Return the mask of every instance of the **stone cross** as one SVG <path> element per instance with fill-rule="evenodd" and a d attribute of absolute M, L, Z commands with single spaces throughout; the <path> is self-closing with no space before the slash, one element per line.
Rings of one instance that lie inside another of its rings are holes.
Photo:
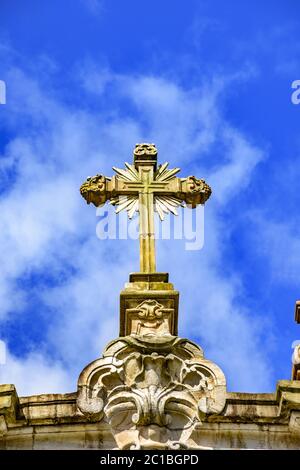
<path fill-rule="evenodd" d="M 193 176 L 185 178 L 179 178 L 175 176 L 180 170 L 179 168 L 169 169 L 167 163 L 157 166 L 157 150 L 154 144 L 141 143 L 135 145 L 133 165 L 125 162 L 126 169 L 113 168 L 116 174 L 112 179 L 99 174 L 93 177 L 89 177 L 80 189 L 81 194 L 88 203 L 92 203 L 97 207 L 101 206 L 108 200 L 115 206 L 117 213 L 123 210 L 127 210 L 129 218 L 132 218 L 135 212 L 139 212 L 140 267 L 140 271 L 144 273 L 152 273 L 156 271 L 155 254 L 154 212 L 155 210 L 163 221 L 165 214 L 170 212 L 177 216 L 177 207 L 185 204 L 193 208 L 200 204 L 204 204 L 211 194 L 211 189 L 203 179 L 198 179 Z"/>

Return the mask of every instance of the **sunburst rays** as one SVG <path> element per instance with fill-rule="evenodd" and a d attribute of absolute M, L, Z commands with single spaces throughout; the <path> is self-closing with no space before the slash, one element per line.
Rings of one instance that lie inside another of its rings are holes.
<path fill-rule="evenodd" d="M 118 196 L 114 198 L 111 199 L 110 202 L 112 205 L 116 206 L 116 213 L 118 213 L 122 211 L 122 210 L 126 210 L 128 214 L 129 219 L 133 219 L 132 218 L 135 212 L 139 210 L 139 199 L 137 195 L 133 195 L 135 196 Z"/>
<path fill-rule="evenodd" d="M 178 216 L 177 208 L 184 205 L 183 201 L 173 196 L 154 194 L 154 209 L 159 215 L 161 221 L 163 221 L 166 215 L 170 213 Z M 126 210 L 131 220 L 135 213 L 139 211 L 139 197 L 137 193 L 136 195 L 120 196 L 111 199 L 110 203 L 116 207 L 116 213 Z M 141 183 L 142 181 L 138 172 L 133 165 L 125 162 L 126 169 L 121 169 L 114 167 L 113 168 L 120 180 L 127 182 L 137 182 Z M 172 169 L 168 169 L 169 162 L 163 163 L 165 164 L 160 165 L 154 176 L 154 181 L 161 182 L 170 182 L 180 170 L 179 168 Z"/>
<path fill-rule="evenodd" d="M 125 165 L 127 169 L 121 169 L 114 167 L 113 166 L 113 170 L 117 173 L 118 178 L 119 178 L 124 181 L 131 182 L 141 182 L 140 177 L 138 172 L 135 168 L 134 165 L 128 164 L 130 163 L 125 162 Z"/>
<path fill-rule="evenodd" d="M 159 216 L 161 221 L 163 221 L 165 217 L 165 215 L 171 212 L 173 214 L 177 216 L 178 215 L 177 208 L 181 206 L 182 207 L 184 206 L 183 201 L 172 196 L 154 196 L 154 203 L 155 209 Z"/>
<path fill-rule="evenodd" d="M 169 162 L 165 162 L 164 164 L 160 165 L 158 169 L 155 174 L 155 178 L 154 176 L 155 181 L 165 182 L 169 181 L 174 178 L 176 174 L 180 171 L 180 168 L 170 169 L 172 170 L 168 169 Z"/>

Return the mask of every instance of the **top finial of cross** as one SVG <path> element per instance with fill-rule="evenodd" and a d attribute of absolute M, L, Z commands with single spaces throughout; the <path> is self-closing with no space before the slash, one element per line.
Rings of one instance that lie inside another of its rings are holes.
<path fill-rule="evenodd" d="M 144 143 L 138 144 L 138 142 L 135 146 L 134 153 L 133 151 L 134 159 L 134 165 L 137 170 L 139 166 L 145 165 L 149 165 L 150 161 L 154 166 L 154 171 L 156 171 L 157 159 L 158 152 L 157 151 L 155 144 Z"/>
<path fill-rule="evenodd" d="M 127 210 L 129 218 L 132 218 L 135 212 L 139 212 L 140 244 L 140 266 L 141 272 L 151 273 L 155 271 L 155 244 L 154 221 L 154 210 L 158 213 L 162 221 L 166 213 L 170 212 L 177 216 L 177 207 L 185 203 L 190 207 L 194 208 L 200 204 L 204 204 L 211 195 L 211 188 L 201 179 L 191 176 L 184 178 L 175 177 L 180 170 L 179 168 L 169 169 L 167 163 L 157 166 L 157 150 L 154 144 L 144 143 L 135 145 L 134 154 L 134 164 L 125 163 L 126 169 L 113 168 L 116 175 L 110 178 L 98 174 L 93 177 L 87 179 L 80 189 L 81 194 L 88 203 L 92 202 L 97 207 L 102 205 L 108 200 L 117 207 L 116 212 Z"/>

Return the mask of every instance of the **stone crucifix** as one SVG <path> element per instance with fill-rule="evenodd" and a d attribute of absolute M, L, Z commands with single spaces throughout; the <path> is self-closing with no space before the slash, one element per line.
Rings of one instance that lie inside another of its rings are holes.
<path fill-rule="evenodd" d="M 97 207 L 101 206 L 108 200 L 115 206 L 117 213 L 123 210 L 127 210 L 129 218 L 132 218 L 135 212 L 139 212 L 140 267 L 140 271 L 144 273 L 152 273 L 156 271 L 155 252 L 154 211 L 158 213 L 160 219 L 164 220 L 164 215 L 170 212 L 177 216 L 177 207 L 185 205 L 194 208 L 199 204 L 204 204 L 211 195 L 211 188 L 201 179 L 191 176 L 184 178 L 179 178 L 175 176 L 181 169 L 168 169 L 168 163 L 157 166 L 157 150 L 154 144 L 143 143 L 135 145 L 133 165 L 125 162 L 126 169 L 113 168 L 116 174 L 112 179 L 99 174 L 93 177 L 89 177 L 80 189 L 81 194 L 88 203 L 92 203 Z"/>

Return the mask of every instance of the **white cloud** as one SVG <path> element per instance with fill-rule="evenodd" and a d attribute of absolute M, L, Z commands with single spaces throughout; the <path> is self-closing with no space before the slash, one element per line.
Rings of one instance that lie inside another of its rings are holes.
<path fill-rule="evenodd" d="M 15 385 L 19 396 L 40 394 L 49 393 L 53 393 L 61 391 L 74 390 L 76 386 L 76 381 L 70 375 L 66 369 L 64 370 L 61 364 L 53 362 L 53 360 L 46 358 L 37 352 L 29 355 L 21 359 L 16 357 L 9 352 L 7 352 L 5 365 L 0 365 L 0 383 L 10 383 Z"/>
<path fill-rule="evenodd" d="M 263 211 L 256 211 L 249 214 L 249 220 L 252 226 L 251 235 L 253 250 L 263 256 L 266 262 L 269 266 L 269 271 L 272 277 L 271 281 L 279 282 L 299 284 L 300 256 L 300 241 L 298 233 L 298 221 L 294 219 L 284 220 L 276 220 L 276 215 L 270 216 Z"/>
<path fill-rule="evenodd" d="M 227 204 L 229 200 L 249 184 L 254 169 L 266 156 L 265 152 L 248 141 L 246 137 L 237 130 L 225 124 L 222 131 L 222 138 L 224 146 L 224 157 L 227 161 L 221 165 L 216 170 L 211 176 L 211 183 L 215 189 L 214 194 L 220 204 Z"/>
<path fill-rule="evenodd" d="M 18 123 L 27 120 L 26 128 L 13 138 L 5 150 L 3 172 L 15 168 L 14 182 L 0 200 L 1 222 L 0 236 L 2 276 L 0 287 L 1 316 L 13 318 L 15 308 L 25 315 L 30 306 L 30 292 L 24 290 L 17 282 L 27 272 L 55 273 L 56 285 L 47 287 L 33 286 L 41 306 L 50 309 L 51 314 L 45 326 L 43 350 L 18 360 L 11 356 L 9 369 L 5 371 L 5 382 L 15 382 L 22 393 L 56 392 L 71 391 L 65 387 L 75 384 L 81 368 L 100 354 L 106 342 L 118 334 L 118 293 L 131 272 L 138 269 L 138 248 L 136 242 L 98 241 L 95 235 L 96 220 L 92 209 L 85 206 L 77 190 L 86 176 L 100 171 L 109 175 L 113 164 L 119 165 L 131 158 L 125 153 L 139 141 L 155 141 L 159 149 L 160 158 L 170 160 L 172 165 L 187 165 L 213 184 L 216 196 L 207 208 L 205 249 L 198 253 L 179 251 L 176 243 L 170 243 L 167 250 L 159 243 L 159 265 L 170 271 L 182 293 L 180 316 L 184 333 L 204 337 L 209 353 L 225 367 L 233 388 L 252 390 L 270 388 L 270 378 L 267 373 L 267 354 L 259 342 L 262 326 L 239 300 L 242 285 L 236 276 L 228 277 L 222 270 L 224 241 L 222 237 L 227 224 L 222 218 L 222 207 L 249 183 L 254 168 L 264 157 L 264 152 L 250 143 L 246 137 L 224 120 L 219 110 L 220 92 L 229 85 L 221 78 L 199 90 L 187 90 L 174 83 L 160 78 L 112 76 L 112 86 L 116 104 L 119 96 L 127 99 L 141 117 L 122 118 L 118 109 L 100 114 L 69 108 L 20 71 L 12 70 L 10 88 L 17 91 L 6 125 L 18 130 Z M 216 144 L 226 149 L 216 165 L 213 161 Z M 97 91 L 98 75 L 94 73 L 87 88 L 90 92 L 93 80 Z M 40 379 L 35 382 L 35 374 L 40 374 Z M 204 176 L 202 169 L 209 168 Z M 104 81 L 109 80 L 106 71 Z M 52 365 L 53 356 L 57 361 Z"/>
<path fill-rule="evenodd" d="M 88 10 L 89 11 L 94 15 L 98 15 L 102 13 L 104 7 L 104 3 L 103 0 L 81 0 L 83 5 L 85 5 Z"/>

